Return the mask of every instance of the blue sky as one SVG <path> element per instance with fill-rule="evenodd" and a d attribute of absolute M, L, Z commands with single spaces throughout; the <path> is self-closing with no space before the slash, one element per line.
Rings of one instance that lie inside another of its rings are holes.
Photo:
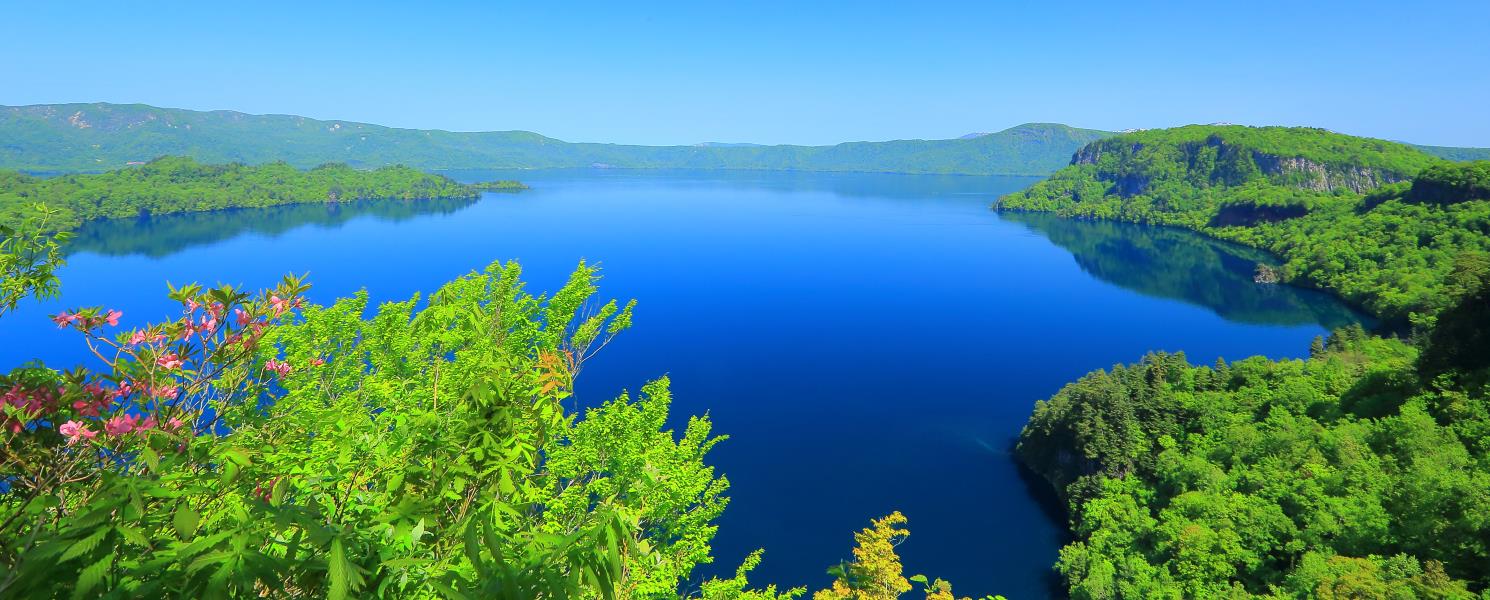
<path fill-rule="evenodd" d="M 243 3 L 232 9 L 160 2 L 1 2 L 0 65 L 0 104 L 107 101 L 357 120 L 404 127 L 479 130 L 525 129 L 568 140 L 660 144 L 729 141 L 820 144 L 851 140 L 942 138 L 1039 121 L 1113 130 L 1214 122 L 1321 126 L 1343 132 L 1430 144 L 1490 146 L 1490 1 L 1401 2 L 1047 2 L 887 3 L 724 2 L 566 4 L 564 10 L 538 8 L 538 2 Z"/>

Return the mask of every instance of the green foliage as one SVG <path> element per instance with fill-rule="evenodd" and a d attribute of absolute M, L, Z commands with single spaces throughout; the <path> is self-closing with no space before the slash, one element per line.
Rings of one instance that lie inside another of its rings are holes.
<path fill-rule="evenodd" d="M 871 526 L 854 534 L 856 545 L 852 552 L 853 559 L 828 570 L 835 577 L 831 587 L 817 591 L 812 600 L 893 600 L 913 589 L 912 582 L 920 584 L 927 600 L 959 600 L 953 595 L 951 583 L 941 579 L 930 580 L 924 575 L 905 576 L 896 547 L 907 539 L 911 533 L 905 528 L 908 519 L 898 511 L 881 518 L 872 520 Z M 984 600 L 1003 600 L 1003 596 L 990 596 Z"/>
<path fill-rule="evenodd" d="M 50 225 L 66 230 L 88 220 L 120 218 L 241 207 L 265 207 L 296 203 L 320 203 L 380 198 L 415 199 L 477 197 L 478 189 L 442 177 L 399 166 L 363 171 L 339 164 L 325 164 L 305 172 L 281 162 L 252 167 L 239 164 L 205 165 L 188 158 L 164 157 L 135 168 L 128 168 L 101 174 L 38 178 L 12 172 L 0 172 L 0 224 L 18 222 L 33 204 L 43 201 L 58 212 Z"/>
<path fill-rule="evenodd" d="M 370 309 L 365 291 L 323 307 L 303 303 L 304 283 L 293 277 L 260 294 L 191 285 L 170 291 L 183 308 L 180 319 L 131 331 L 114 332 L 120 312 L 90 307 L 57 314 L 52 320 L 83 335 L 107 369 L 61 373 L 33 365 L 1 377 L 0 528 L 0 597 L 507 598 L 677 598 L 699 565 L 706 564 L 729 483 L 703 461 L 717 442 L 707 417 L 690 417 L 680 435 L 668 428 L 671 397 L 666 377 L 578 414 L 565 408 L 583 363 L 631 325 L 634 303 L 593 303 L 599 273 L 583 263 L 552 297 L 525 293 L 519 266 L 509 262 L 451 281 L 422 302 L 420 296 Z M 729 578 L 696 582 L 703 598 L 788 599 L 806 590 L 750 589 L 746 574 L 761 561 L 757 551 Z M 875 576 L 893 577 L 895 594 L 909 589 L 888 539 L 869 544 L 884 562 Z M 938 580 L 927 597 L 950 598 L 950 585 Z"/>
<path fill-rule="evenodd" d="M 365 168 L 401 164 L 423 169 L 560 168 L 673 168 L 1027 175 L 1044 175 L 1056 170 L 1083 144 L 1112 134 L 1052 124 L 1027 124 L 970 139 L 851 142 L 831 146 L 741 145 L 645 146 L 566 142 L 523 131 L 473 133 L 399 129 L 346 121 L 321 121 L 294 116 L 209 112 L 102 103 L 0 107 L 0 137 L 8 141 L 0 149 L 0 167 L 36 171 L 93 171 L 110 169 L 164 155 L 187 155 L 204 162 L 261 164 L 282 160 L 301 168 L 337 161 Z"/>
<path fill-rule="evenodd" d="M 1000 209 L 1054 212 L 1062 216 L 1113 219 L 1183 227 L 1272 252 L 1283 260 L 1282 280 L 1331 290 L 1377 314 L 1391 319 L 1427 319 L 1453 302 L 1446 281 L 1454 263 L 1464 256 L 1490 253 L 1490 195 L 1486 195 L 1486 163 L 1446 164 L 1405 145 L 1308 129 L 1192 126 L 1127 134 L 1095 142 L 1079 151 L 1072 165 L 1027 190 L 1000 198 Z"/>
<path fill-rule="evenodd" d="M 1441 204 L 1452 204 L 1475 200 L 1490 199 L 1490 161 L 1478 161 L 1465 163 L 1433 165 L 1422 171 L 1414 180 L 1411 188 L 1406 197 L 1408 201 Z"/>
<path fill-rule="evenodd" d="M 54 271 L 64 264 L 61 248 L 71 235 L 66 233 L 52 233 L 52 227 L 57 217 L 55 212 L 41 204 L 25 212 L 13 226 L 0 223 L 0 317 L 13 308 L 22 300 L 29 297 L 51 297 L 57 295 L 59 284 Z"/>
<path fill-rule="evenodd" d="M 1062 550 L 1058 566 L 1074 598 L 1186 598 L 1259 596 L 1281 598 L 1469 598 L 1490 585 L 1490 365 L 1454 342 L 1485 339 L 1485 285 L 1442 316 L 1425 355 L 1403 342 L 1372 337 L 1357 327 L 1344 328 L 1313 348 L 1309 360 L 1272 361 L 1259 357 L 1208 367 L 1190 366 L 1182 355 L 1152 354 L 1137 364 L 1089 374 L 1037 405 L 1017 447 L 1021 459 L 1065 494 L 1076 540 Z"/>

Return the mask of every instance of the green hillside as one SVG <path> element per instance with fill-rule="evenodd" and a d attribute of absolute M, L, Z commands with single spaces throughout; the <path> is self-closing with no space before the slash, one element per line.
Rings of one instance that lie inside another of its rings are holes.
<path fill-rule="evenodd" d="M 530 132 L 460 132 L 400 129 L 346 121 L 325 121 L 285 115 L 252 115 L 228 111 L 207 112 L 134 105 L 98 103 L 0 107 L 0 168 L 34 171 L 102 171 L 167 155 L 188 156 L 203 162 L 257 164 L 281 160 L 301 169 L 332 161 L 363 168 L 401 164 L 425 170 L 467 168 L 583 168 L 587 167 L 733 169 L 973 174 L 1045 175 L 1063 166 L 1078 147 L 1111 133 L 1052 124 L 1028 124 L 973 139 L 852 142 L 829 146 L 703 144 L 695 146 L 645 146 L 565 142 Z"/>
<path fill-rule="evenodd" d="M 1414 148 L 1431 155 L 1448 160 L 1460 161 L 1490 160 L 1490 148 L 1470 148 L 1435 146 L 1413 145 Z"/>
<path fill-rule="evenodd" d="M 1474 599 L 1490 582 L 1490 374 L 1482 346 L 1490 330 L 1490 288 L 1484 287 L 1441 316 L 1423 351 L 1396 340 L 1367 337 L 1357 326 L 1315 343 L 1310 359 L 1274 361 L 1259 357 L 1208 366 L 1191 365 L 1182 354 L 1150 354 L 1139 363 L 1090 373 L 1036 406 L 1017 447 L 1020 458 L 1068 499 L 1074 541 L 1062 549 L 1057 566 L 1074 598 L 1413 598 Z"/>
<path fill-rule="evenodd" d="M 1449 163 L 1402 144 L 1303 128 L 1220 126 L 1191 126 L 1129 134 L 1104 139 L 1080 149 L 1070 165 L 1030 189 L 999 199 L 1001 210 L 1051 211 L 1064 216 L 1122 220 L 1184 227 L 1270 251 L 1282 259 L 1280 280 L 1329 289 L 1388 319 L 1432 314 L 1446 307 L 1454 284 L 1449 276 L 1457 264 L 1480 260 L 1490 249 L 1490 188 L 1482 183 L 1488 162 Z"/>
<path fill-rule="evenodd" d="M 1194 126 L 1116 136 L 1088 145 L 1050 179 L 1000 200 L 1000 209 L 1179 226 L 1270 251 L 1284 261 L 1278 269 L 1258 267 L 1258 280 L 1280 279 L 1331 289 L 1383 316 L 1412 319 L 1412 343 L 1369 336 L 1358 324 L 1314 342 L 1307 360 L 1248 359 L 1198 367 L 1181 354 L 1152 353 L 1138 363 L 1090 373 L 1037 404 L 1018 444 L 1018 457 L 1066 499 L 1073 540 L 1063 548 L 1056 566 L 1072 598 L 1477 598 L 1490 582 L 1490 355 L 1485 352 L 1490 316 L 1490 162 L 1451 163 L 1406 145 L 1301 128 Z M 1184 284 L 1203 280 L 1207 263 L 1197 259 L 1195 274 L 1171 288 L 1124 265 L 1095 265 L 1156 293 L 1185 296 Z M 1070 247 L 1103 242 L 1098 239 L 1064 241 Z"/>

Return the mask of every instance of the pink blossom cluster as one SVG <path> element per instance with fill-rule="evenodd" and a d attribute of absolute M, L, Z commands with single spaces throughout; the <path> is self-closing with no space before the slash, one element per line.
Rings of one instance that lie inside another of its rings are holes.
<path fill-rule="evenodd" d="M 103 432 L 110 436 L 124 436 L 132 433 L 141 434 L 156 429 L 158 425 L 157 419 L 153 416 L 147 416 L 142 419 L 138 415 L 126 414 L 119 414 L 105 421 L 103 425 Z M 99 432 L 90 429 L 87 422 L 74 420 L 69 420 L 58 427 L 59 433 L 65 437 L 70 445 L 80 441 L 93 439 Z M 177 418 L 173 417 L 167 421 L 164 430 L 175 431 L 181 428 L 186 423 Z"/>
<path fill-rule="evenodd" d="M 172 417 L 162 427 L 156 422 L 167 414 L 188 415 L 201 408 L 184 404 L 193 400 L 182 396 L 215 373 L 210 366 L 249 358 L 270 324 L 304 303 L 291 283 L 252 302 L 227 287 L 204 294 L 189 290 L 180 296 L 185 314 L 176 321 L 122 333 L 111 339 L 97 330 L 104 326 L 116 327 L 123 314 L 121 310 L 97 308 L 62 311 L 49 318 L 60 328 L 74 328 L 88 337 L 90 348 L 118 374 L 117 384 L 107 383 L 115 378 L 69 374 L 64 385 L 11 384 L 9 379 L 1 379 L 10 389 L 0 388 L 0 403 L 8 408 L 0 418 L 0 430 L 18 434 L 33 426 L 46 428 L 48 423 L 62 423 L 56 429 L 71 445 L 101 436 L 116 438 L 158 430 L 175 431 L 185 425 L 180 418 Z M 294 370 L 289 362 L 272 358 L 264 363 L 266 371 L 285 378 Z M 234 298 L 230 304 L 211 300 L 221 294 Z M 101 351 L 112 348 L 116 353 L 112 360 Z M 127 365 L 146 368 L 143 375 Z M 311 365 L 325 364 L 320 358 L 310 360 Z"/>
<path fill-rule="evenodd" d="M 17 384 L 0 394 L 0 403 L 20 410 L 26 419 L 20 420 L 6 416 L 0 416 L 0 421 L 5 429 L 13 433 L 18 433 L 25 428 L 25 422 L 45 414 L 49 414 L 56 411 L 60 400 L 65 390 L 61 388 L 48 387 L 30 388 Z"/>
<path fill-rule="evenodd" d="M 281 377 L 288 376 L 292 369 L 291 365 L 287 362 L 274 359 L 269 359 L 265 364 L 266 370 L 277 373 Z"/>
<path fill-rule="evenodd" d="M 80 416 L 97 417 L 110 410 L 115 401 L 128 396 L 133 390 L 128 380 L 120 383 L 119 387 L 111 391 L 107 390 L 98 382 L 87 383 L 83 388 L 83 397 L 73 402 L 72 407 Z"/>
<path fill-rule="evenodd" d="M 58 329 L 73 326 L 83 330 L 90 330 L 106 324 L 110 326 L 117 326 L 119 320 L 123 313 L 118 310 L 111 309 L 100 313 L 93 311 L 83 311 L 71 313 L 64 311 L 52 316 L 51 320 L 58 325 Z"/>

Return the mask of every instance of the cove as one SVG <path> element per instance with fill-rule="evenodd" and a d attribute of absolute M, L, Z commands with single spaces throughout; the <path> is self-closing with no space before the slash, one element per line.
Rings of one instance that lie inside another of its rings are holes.
<path fill-rule="evenodd" d="M 1184 231 L 992 212 L 993 199 L 1033 183 L 1031 178 L 753 172 L 578 170 L 450 173 L 466 181 L 519 178 L 535 188 L 522 194 L 488 194 L 476 201 L 382 201 L 215 212 L 89 224 L 79 231 L 64 270 L 62 299 L 27 303 L 0 323 L 0 364 L 7 368 L 36 357 L 59 369 L 89 360 L 76 334 L 59 331 L 45 317 L 64 308 L 101 304 L 124 310 L 127 326 L 171 317 L 165 282 L 235 283 L 258 289 L 289 272 L 310 273 L 312 300 L 324 303 L 366 287 L 374 301 L 401 300 L 496 260 L 520 259 L 533 291 L 555 290 L 581 258 L 603 265 L 602 295 L 639 300 L 634 327 L 587 365 L 579 380 L 578 401 L 593 405 L 664 374 L 673 378 L 675 427 L 690 415 L 709 413 L 719 434 L 729 435 L 708 460 L 733 484 L 708 574 L 727 574 L 751 549 L 767 549 L 754 582 L 826 586 L 825 569 L 848 556 L 853 532 L 894 509 L 909 516 L 912 536 L 901 548 L 907 571 L 952 580 L 960 595 L 1052 596 L 1051 566 L 1064 539 L 1062 515 L 1040 483 L 1025 480 L 1009 450 L 1034 403 L 1087 371 L 1137 359 L 1150 349 L 1183 350 L 1199 364 L 1260 354 L 1276 358 L 1304 356 L 1312 337 L 1362 317 L 1321 292 L 1251 283 L 1256 254 Z"/>

